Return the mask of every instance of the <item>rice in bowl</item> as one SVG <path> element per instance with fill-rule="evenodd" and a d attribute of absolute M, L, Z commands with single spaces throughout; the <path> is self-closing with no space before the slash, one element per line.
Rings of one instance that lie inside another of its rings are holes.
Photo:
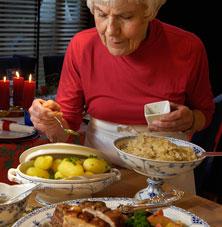
<path fill-rule="evenodd" d="M 150 136 L 143 134 L 139 134 L 138 136 L 128 139 L 124 140 L 124 142 L 120 144 L 118 144 L 118 148 L 123 151 L 130 154 L 142 157 L 148 159 L 150 159 L 162 161 L 192 161 L 197 159 L 197 157 L 195 153 L 191 147 L 179 146 L 169 141 L 167 138 Z"/>

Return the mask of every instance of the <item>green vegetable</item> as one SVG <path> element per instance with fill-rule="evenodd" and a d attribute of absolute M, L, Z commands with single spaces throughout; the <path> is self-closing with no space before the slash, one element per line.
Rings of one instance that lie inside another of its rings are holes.
<path fill-rule="evenodd" d="M 77 161 L 81 159 L 77 157 L 68 157 L 70 158 L 65 158 L 66 160 L 74 164 L 76 164 L 76 160 Z"/>
<path fill-rule="evenodd" d="M 135 212 L 133 216 L 128 219 L 125 224 L 126 224 L 127 227 L 151 227 L 150 223 L 147 220 L 146 212 L 142 211 L 139 211 Z"/>

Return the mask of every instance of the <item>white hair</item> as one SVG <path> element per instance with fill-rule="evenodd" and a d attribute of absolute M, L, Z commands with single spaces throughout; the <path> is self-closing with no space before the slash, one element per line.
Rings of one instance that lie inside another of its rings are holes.
<path fill-rule="evenodd" d="M 134 1 L 139 4 L 144 4 L 148 7 L 147 8 L 145 12 L 145 16 L 149 18 L 149 20 L 151 20 L 155 18 L 160 8 L 167 0 L 124 0 L 127 1 Z M 93 15 L 94 11 L 94 4 L 97 3 L 101 4 L 110 5 L 117 3 L 118 0 L 87 0 L 87 5 Z"/>

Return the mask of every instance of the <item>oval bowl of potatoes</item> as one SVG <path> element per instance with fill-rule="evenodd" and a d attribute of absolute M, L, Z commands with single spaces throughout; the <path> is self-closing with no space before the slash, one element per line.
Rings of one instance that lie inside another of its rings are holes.
<path fill-rule="evenodd" d="M 119 169 L 112 168 L 111 164 L 107 162 L 101 152 L 95 149 L 79 145 L 62 143 L 54 143 L 37 146 L 29 149 L 23 152 L 20 157 L 20 163 L 17 168 L 11 168 L 8 172 L 8 180 L 21 184 L 30 182 L 39 184 L 37 196 L 40 203 L 51 203 L 89 196 L 97 192 L 102 190 L 114 182 L 120 180 L 121 175 Z"/>

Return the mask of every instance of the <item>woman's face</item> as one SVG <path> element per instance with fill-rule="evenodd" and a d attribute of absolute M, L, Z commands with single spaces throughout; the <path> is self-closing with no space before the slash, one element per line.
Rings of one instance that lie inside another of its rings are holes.
<path fill-rule="evenodd" d="M 115 56 L 120 56 L 127 55 L 131 53 L 137 49 L 143 39 L 145 38 L 148 25 L 148 19 L 144 15 L 145 11 L 145 7 L 143 4 L 139 4 L 131 1 L 119 0 L 118 3 L 114 4 L 110 6 L 97 3 L 95 3 L 94 8 L 94 16 L 97 30 L 103 43 L 108 49 L 111 54 Z"/>

